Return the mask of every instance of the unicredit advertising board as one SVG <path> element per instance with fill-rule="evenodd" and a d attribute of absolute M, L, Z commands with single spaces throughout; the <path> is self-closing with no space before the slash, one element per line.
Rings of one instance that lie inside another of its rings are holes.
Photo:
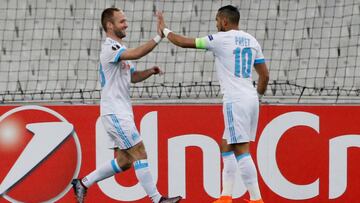
<path fill-rule="evenodd" d="M 251 152 L 258 169 L 260 186 L 264 202 L 269 203 L 303 202 L 310 203 L 359 203 L 360 181 L 360 106 L 281 106 L 263 105 L 261 110 L 256 142 L 251 144 Z M 107 139 L 99 115 L 99 106 L 93 105 L 62 106 L 0 106 L 0 203 L 11 202 L 33 203 L 38 202 L 57 202 L 70 203 L 75 201 L 70 182 L 75 177 L 84 177 L 98 166 L 114 157 L 113 151 L 107 149 Z M 135 122 L 143 138 L 148 154 L 148 158 L 153 176 L 161 193 L 170 196 L 180 195 L 184 197 L 183 203 L 209 203 L 219 196 L 221 187 L 221 159 L 219 145 L 223 131 L 222 105 L 134 105 Z M 93 203 L 114 202 L 150 202 L 131 169 L 93 185 L 88 191 L 85 202 Z M 234 202 L 242 202 L 248 197 L 239 177 L 235 187 Z"/>

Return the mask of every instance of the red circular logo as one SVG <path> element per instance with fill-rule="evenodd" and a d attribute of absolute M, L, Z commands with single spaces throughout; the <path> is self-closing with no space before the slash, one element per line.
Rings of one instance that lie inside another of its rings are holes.
<path fill-rule="evenodd" d="M 49 201 L 54 202 L 61 198 L 70 190 L 71 186 L 70 182 L 73 178 L 77 177 L 80 169 L 81 159 L 81 150 L 78 138 L 72 124 L 68 123 L 65 118 L 58 113 L 48 108 L 39 106 L 22 106 L 11 110 L 0 116 L 0 155 L 1 159 L 0 166 L 0 192 L 3 197 L 11 202 L 24 202 L 31 203 Z"/>

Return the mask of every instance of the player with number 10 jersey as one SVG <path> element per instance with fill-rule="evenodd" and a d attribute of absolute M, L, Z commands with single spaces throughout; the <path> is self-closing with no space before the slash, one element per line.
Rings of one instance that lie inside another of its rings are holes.
<path fill-rule="evenodd" d="M 196 39 L 196 47 L 202 49 L 206 49 L 213 52 L 215 57 L 215 63 L 218 79 L 220 83 L 222 92 L 224 95 L 224 102 L 238 100 L 245 97 L 252 96 L 257 97 L 257 93 L 252 83 L 252 67 L 257 64 L 265 63 L 264 56 L 262 52 L 261 47 L 255 38 L 246 32 L 239 30 L 232 30 L 225 32 L 219 32 L 215 34 Z"/>
<path fill-rule="evenodd" d="M 174 33 L 166 27 L 164 18 L 161 12 L 158 13 L 159 24 L 162 32 L 169 41 L 178 46 L 185 48 L 189 48 L 206 49 L 213 52 L 215 60 L 216 71 L 223 95 L 224 132 L 221 147 L 222 155 L 224 166 L 222 176 L 222 192 L 220 198 L 212 203 L 232 203 L 232 197 L 234 181 L 237 169 L 239 169 L 242 180 L 249 193 L 250 199 L 249 203 L 265 203 L 262 199 L 258 183 L 256 167 L 250 155 L 250 141 L 255 141 L 259 110 L 259 100 L 266 90 L 269 78 L 269 73 L 259 44 L 255 38 L 249 34 L 239 29 L 240 12 L 237 8 L 231 5 L 220 7 L 216 16 L 216 26 L 219 32 L 215 34 L 200 38 L 193 38 L 184 36 Z M 253 86 L 252 79 L 252 69 L 253 65 L 259 75 L 257 89 Z"/>

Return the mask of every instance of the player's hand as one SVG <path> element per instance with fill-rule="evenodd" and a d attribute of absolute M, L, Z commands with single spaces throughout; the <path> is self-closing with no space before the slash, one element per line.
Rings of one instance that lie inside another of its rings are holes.
<path fill-rule="evenodd" d="M 159 31 L 161 32 L 161 36 L 165 37 L 164 36 L 162 32 L 165 27 L 166 29 L 166 26 L 164 20 L 163 15 L 161 11 L 157 11 L 157 14 L 156 14 L 158 18 L 158 33 Z"/>
<path fill-rule="evenodd" d="M 154 75 L 158 75 L 156 74 L 162 75 L 163 73 L 163 71 L 157 66 L 153 66 L 152 69 Z"/>

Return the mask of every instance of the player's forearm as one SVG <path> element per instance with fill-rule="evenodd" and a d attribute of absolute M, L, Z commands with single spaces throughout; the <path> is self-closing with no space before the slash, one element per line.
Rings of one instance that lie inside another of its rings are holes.
<path fill-rule="evenodd" d="M 139 59 L 147 54 L 152 51 L 161 40 L 162 39 L 158 34 L 157 36 L 150 40 L 144 44 L 136 48 L 128 49 L 121 55 L 120 59 L 123 60 L 134 60 Z"/>
<path fill-rule="evenodd" d="M 262 64 L 257 64 L 255 65 L 255 69 L 258 74 L 259 77 L 258 80 L 257 90 L 258 94 L 263 95 L 265 92 L 268 84 L 269 78 L 269 71 L 266 64 L 264 63 L 260 63 Z"/>
<path fill-rule="evenodd" d="M 134 71 L 136 72 L 132 73 L 131 80 L 132 83 L 137 83 L 145 80 L 150 77 L 150 76 L 154 74 L 154 70 L 152 69 L 145 69 L 147 70 L 139 71 Z"/>
<path fill-rule="evenodd" d="M 175 45 L 184 48 L 196 48 L 195 43 L 195 39 L 193 38 L 188 38 L 184 36 L 170 32 L 167 37 L 169 41 L 170 41 Z"/>
<path fill-rule="evenodd" d="M 262 95 L 265 94 L 265 90 L 266 91 L 269 79 L 269 76 L 267 75 L 262 75 L 264 76 L 259 76 L 258 82 L 257 89 L 258 94 Z"/>
<path fill-rule="evenodd" d="M 156 47 L 157 43 L 153 40 L 149 40 L 148 42 L 138 47 L 131 50 L 131 52 L 126 60 L 133 60 L 140 59 L 142 57 L 146 55 L 150 52 Z"/>

